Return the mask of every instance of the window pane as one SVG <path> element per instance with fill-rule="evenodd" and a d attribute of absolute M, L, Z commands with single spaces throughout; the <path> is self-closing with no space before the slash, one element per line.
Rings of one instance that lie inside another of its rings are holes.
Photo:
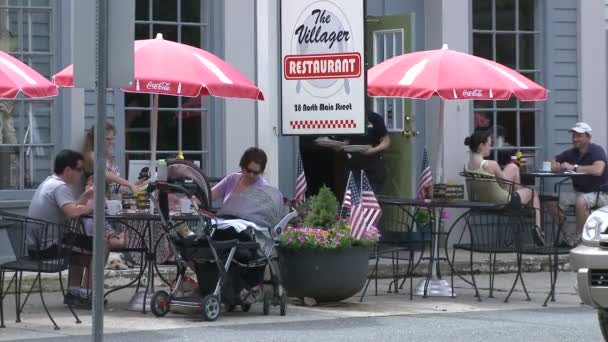
<path fill-rule="evenodd" d="M 157 146 L 158 150 L 178 150 L 178 129 L 177 122 L 178 118 L 175 111 L 159 111 L 158 116 Z"/>
<path fill-rule="evenodd" d="M 520 136 L 521 146 L 535 146 L 535 127 L 536 129 L 535 120 L 535 116 L 536 116 L 535 112 L 520 112 L 520 126 L 521 124 Z"/>
<path fill-rule="evenodd" d="M 516 112 L 497 112 L 497 124 L 496 128 L 499 136 L 504 131 L 504 144 L 507 146 L 517 146 L 516 116 Z"/>
<path fill-rule="evenodd" d="M 179 97 L 175 96 L 161 95 L 159 95 L 159 108 L 177 108 L 178 106 L 178 101 Z"/>
<path fill-rule="evenodd" d="M 375 50 L 375 55 L 376 61 L 375 59 L 375 64 L 379 64 L 381 62 L 385 60 L 384 51 L 383 37 L 384 35 L 380 33 L 375 33 L 377 34 L 374 34 L 375 45 L 376 51 Z"/>
<path fill-rule="evenodd" d="M 201 20 L 201 0 L 181 0 L 181 18 L 182 22 L 190 22 L 199 23 Z"/>
<path fill-rule="evenodd" d="M 31 6 L 42 7 L 50 7 L 49 0 L 30 0 L 30 4 Z"/>
<path fill-rule="evenodd" d="M 492 108 L 493 106 L 493 101 L 487 100 L 477 100 L 475 101 L 474 102 L 474 108 Z"/>
<path fill-rule="evenodd" d="M 492 30 L 492 1 L 484 0 L 473 0 L 473 29 L 480 30 Z"/>
<path fill-rule="evenodd" d="M 196 47 L 202 47 L 201 36 L 201 26 L 182 26 L 182 30 L 181 43 L 189 45 Z"/>
<path fill-rule="evenodd" d="M 519 53 L 520 57 L 519 64 L 519 69 L 529 70 L 534 69 L 535 63 L 535 48 L 534 50 L 535 42 L 535 34 L 519 34 Z"/>
<path fill-rule="evenodd" d="M 484 34 L 475 33 L 473 36 L 473 54 L 477 56 L 491 60 L 493 60 L 493 54 L 492 34 Z"/>
<path fill-rule="evenodd" d="M 205 113 L 198 111 L 185 111 L 181 113 L 182 117 L 182 150 L 203 150 L 202 141 L 204 137 L 201 130 L 201 120 Z"/>
<path fill-rule="evenodd" d="M 496 103 L 497 107 L 502 108 L 511 108 L 515 109 L 517 105 L 517 101 L 516 98 L 513 97 L 508 100 L 502 100 L 496 101 Z"/>
<path fill-rule="evenodd" d="M 490 129 L 492 128 L 493 118 L 493 112 L 487 111 L 475 111 L 474 114 L 474 128 L 476 131 L 479 130 L 485 130 Z"/>
<path fill-rule="evenodd" d="M 136 0 L 135 11 L 135 19 L 138 20 L 149 20 L 149 0 Z"/>
<path fill-rule="evenodd" d="M 53 149 L 48 147 L 26 147 L 24 151 L 25 152 L 24 159 L 24 184 L 26 189 L 33 189 L 39 187 L 37 186 L 52 173 Z"/>
<path fill-rule="evenodd" d="M 141 150 L 150 151 L 150 143 L 149 128 L 140 129 L 126 129 L 126 138 L 125 144 L 127 150 L 132 150 L 143 151 Z"/>
<path fill-rule="evenodd" d="M 48 143 L 52 143 L 51 128 L 51 102 L 33 102 L 32 100 L 31 105 L 32 114 L 29 113 L 29 107 L 24 119 L 27 123 L 25 127 L 27 135 L 27 139 L 26 141 L 32 144 Z"/>
<path fill-rule="evenodd" d="M 168 1 L 166 0 L 153 0 L 153 19 L 159 21 L 177 21 L 177 1 L 173 0 Z"/>
<path fill-rule="evenodd" d="M 19 160 L 18 147 L 0 146 L 0 190 L 19 189 Z"/>
<path fill-rule="evenodd" d="M 519 29 L 525 31 L 530 31 L 534 30 L 534 18 L 535 4 L 535 0 L 519 0 Z"/>
<path fill-rule="evenodd" d="M 496 62 L 497 62 L 513 69 L 517 68 L 516 67 L 516 56 L 515 35 L 511 34 L 496 34 Z"/>
<path fill-rule="evenodd" d="M 504 30 L 511 31 L 515 30 L 515 0 L 496 0 L 496 30 Z"/>
<path fill-rule="evenodd" d="M 395 34 L 394 38 L 396 42 L 395 47 L 395 56 L 398 56 L 403 54 L 403 43 L 404 45 L 403 38 L 403 32 L 399 31 L 398 30 Z"/>
<path fill-rule="evenodd" d="M 18 139 L 18 129 L 20 121 L 19 120 L 19 113 L 21 112 L 19 103 L 14 101 L 2 101 L 0 104 L 0 144 L 16 144 L 22 139 Z"/>
<path fill-rule="evenodd" d="M 28 58 L 23 62 L 25 63 L 44 76 L 50 79 L 52 75 L 51 73 L 50 56 L 46 55 L 38 56 L 40 55 L 33 55 Z"/>
<path fill-rule="evenodd" d="M 22 50 L 25 51 L 46 52 L 50 52 L 50 11 L 25 11 L 25 13 L 23 24 L 23 40 L 24 44 Z M 30 24 L 31 26 L 31 33 L 30 30 Z"/>
<path fill-rule="evenodd" d="M 178 37 L 177 26 L 175 25 L 152 25 L 153 35 L 155 38 L 158 33 L 162 33 L 165 40 L 178 41 Z"/>
<path fill-rule="evenodd" d="M 17 34 L 17 30 L 16 19 L 18 16 L 17 10 L 2 9 L 0 12 L 0 50 L 7 52 L 13 52 L 18 50 L 19 44 Z"/>
<path fill-rule="evenodd" d="M 136 24 L 135 27 L 135 39 L 137 40 L 148 39 L 152 38 L 151 36 L 150 29 L 150 25 L 146 24 Z"/>

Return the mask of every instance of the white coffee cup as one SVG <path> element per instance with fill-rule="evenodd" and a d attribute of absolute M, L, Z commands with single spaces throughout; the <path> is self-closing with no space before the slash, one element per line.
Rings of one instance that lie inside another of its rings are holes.
<path fill-rule="evenodd" d="M 192 213 L 191 200 L 187 198 L 180 198 L 179 202 L 180 206 L 180 209 L 181 213 Z"/>
<path fill-rule="evenodd" d="M 542 165 L 542 171 L 548 172 L 551 171 L 551 162 L 549 161 L 544 161 Z"/>
<path fill-rule="evenodd" d="M 107 203 L 108 214 L 111 215 L 118 215 L 122 209 L 122 204 L 120 200 L 108 200 Z"/>

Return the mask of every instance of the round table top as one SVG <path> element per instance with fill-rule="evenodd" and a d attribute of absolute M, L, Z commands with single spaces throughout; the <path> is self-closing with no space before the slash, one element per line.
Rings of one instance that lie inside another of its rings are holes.
<path fill-rule="evenodd" d="M 588 175 L 584 173 L 575 172 L 571 171 L 546 171 L 536 170 L 534 171 L 522 173 L 522 176 L 530 176 L 542 178 L 549 177 L 574 177 Z"/>
<path fill-rule="evenodd" d="M 486 209 L 496 209 L 504 207 L 504 205 L 495 203 L 463 200 L 426 200 L 414 198 L 406 198 L 402 197 L 378 195 L 377 199 L 379 203 L 422 207 L 433 208 L 463 208 Z"/>

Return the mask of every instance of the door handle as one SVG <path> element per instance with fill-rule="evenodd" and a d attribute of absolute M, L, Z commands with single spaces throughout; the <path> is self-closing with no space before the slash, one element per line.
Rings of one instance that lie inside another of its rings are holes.
<path fill-rule="evenodd" d="M 419 135 L 421 133 L 417 130 L 405 129 L 402 134 L 406 137 L 415 137 Z"/>

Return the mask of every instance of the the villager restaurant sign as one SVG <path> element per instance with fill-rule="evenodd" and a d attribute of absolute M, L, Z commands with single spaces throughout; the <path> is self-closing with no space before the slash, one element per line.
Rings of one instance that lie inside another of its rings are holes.
<path fill-rule="evenodd" d="M 282 133 L 288 135 L 327 134 L 349 134 L 365 132 L 364 24 L 364 0 L 282 0 L 281 5 L 282 92 Z"/>

